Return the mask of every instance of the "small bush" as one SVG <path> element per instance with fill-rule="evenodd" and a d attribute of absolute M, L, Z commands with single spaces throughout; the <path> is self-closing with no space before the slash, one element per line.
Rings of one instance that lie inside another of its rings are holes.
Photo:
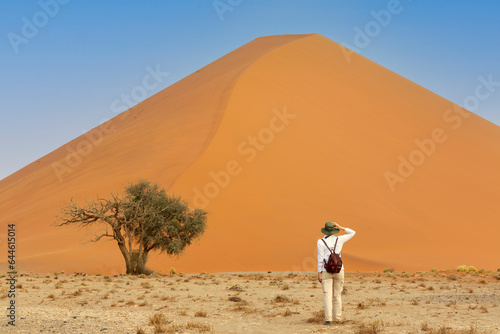
<path fill-rule="evenodd" d="M 151 283 L 147 282 L 143 282 L 142 281 L 141 286 L 146 289 L 151 289 L 153 286 L 152 287 Z"/>
<path fill-rule="evenodd" d="M 383 328 L 382 324 L 379 320 L 375 320 L 370 323 L 362 323 L 356 328 L 355 333 L 358 334 L 376 334 L 380 332 Z"/>
<path fill-rule="evenodd" d="M 363 310 L 367 308 L 367 307 L 364 302 L 359 302 L 357 306 L 357 309 Z"/>
<path fill-rule="evenodd" d="M 392 273 L 395 271 L 394 268 L 387 268 L 382 271 L 385 273 L 389 273 L 387 272 Z"/>
<path fill-rule="evenodd" d="M 168 321 L 163 313 L 157 313 L 149 317 L 149 325 L 153 325 L 154 334 L 159 334 L 168 332 L 166 331 L 168 330 L 164 327 L 172 321 Z"/>
<path fill-rule="evenodd" d="M 199 332 L 208 332 L 212 330 L 211 326 L 207 324 L 203 324 L 194 322 L 188 322 L 185 327 L 187 328 L 185 329 L 198 329 Z"/>
<path fill-rule="evenodd" d="M 456 270 L 460 272 L 478 272 L 478 270 L 473 266 L 462 265 L 456 268 Z"/>
<path fill-rule="evenodd" d="M 174 267 L 171 267 L 170 270 L 169 274 L 172 275 L 176 275 L 177 273 Z"/>
<path fill-rule="evenodd" d="M 428 324 L 427 321 L 425 323 L 424 321 L 421 325 L 421 330 L 424 331 L 429 331 L 430 329 Z"/>
<path fill-rule="evenodd" d="M 459 277 L 455 274 L 451 274 L 453 275 L 447 275 L 446 277 L 451 280 L 457 280 L 458 278 Z"/>
<path fill-rule="evenodd" d="M 319 311 L 313 313 L 312 316 L 313 317 L 308 318 L 307 321 L 309 323 L 321 323 L 324 319 L 324 312 L 323 310 L 319 310 Z"/>
<path fill-rule="evenodd" d="M 292 300 L 286 296 L 279 294 L 281 295 L 277 295 L 273 300 L 274 302 L 279 303 L 283 303 L 292 302 Z"/>
<path fill-rule="evenodd" d="M 207 313 L 204 311 L 197 311 L 194 316 L 197 317 L 207 317 Z"/>

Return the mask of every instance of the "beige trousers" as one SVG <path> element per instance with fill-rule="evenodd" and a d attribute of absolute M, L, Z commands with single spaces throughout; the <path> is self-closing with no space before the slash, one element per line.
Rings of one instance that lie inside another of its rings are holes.
<path fill-rule="evenodd" d="M 322 272 L 322 287 L 324 298 L 324 303 L 325 321 L 332 321 L 332 317 L 334 313 L 335 321 L 342 321 L 342 307 L 341 294 L 343 289 L 344 281 L 344 268 L 339 273 L 335 274 L 329 273 L 325 271 Z"/>

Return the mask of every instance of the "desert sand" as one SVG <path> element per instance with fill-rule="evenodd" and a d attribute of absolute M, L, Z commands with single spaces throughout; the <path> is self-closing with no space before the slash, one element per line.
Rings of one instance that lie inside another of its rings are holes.
<path fill-rule="evenodd" d="M 0 181 L 0 242 L 5 243 L 7 224 L 16 223 L 18 270 L 42 273 L 58 271 L 113 275 L 125 273 L 123 260 L 114 242 L 86 243 L 95 231 L 53 226 L 60 207 L 72 198 L 77 201 L 92 200 L 121 190 L 128 182 L 143 178 L 160 183 L 170 193 L 181 195 L 194 206 L 200 206 L 209 211 L 208 229 L 205 235 L 178 259 L 153 254 L 148 264 L 156 272 L 167 273 L 172 266 L 183 272 L 315 271 L 315 242 L 325 221 L 335 221 L 358 232 L 343 251 L 343 257 L 351 270 L 367 271 L 393 267 L 397 270 L 415 271 L 433 268 L 453 268 L 464 263 L 488 270 L 496 270 L 500 252 L 498 218 L 500 214 L 500 128 L 420 86 L 318 34 L 274 36 L 258 38 L 208 65 L 121 114 Z M 0 257 L 0 267 L 5 273 L 8 259 Z"/>
<path fill-rule="evenodd" d="M 500 333 L 500 273 L 461 273 L 451 270 L 411 273 L 395 272 L 347 273 L 343 301 L 343 321 L 332 326 L 323 326 L 322 293 L 315 273 L 297 273 L 291 272 L 269 273 L 182 274 L 149 276 L 101 276 L 54 273 L 46 274 L 29 273 L 17 278 L 17 320 L 16 332 L 2 323 L 0 329 L 2 333 L 140 333 L 235 333 L 239 334 L 276 333 L 365 333 L 491 334 Z M 0 297 L 5 300 L 5 287 L 1 288 Z"/>

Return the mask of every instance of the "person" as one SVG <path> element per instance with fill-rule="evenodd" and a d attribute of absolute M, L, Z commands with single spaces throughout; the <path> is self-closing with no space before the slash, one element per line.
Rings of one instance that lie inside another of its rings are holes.
<path fill-rule="evenodd" d="M 321 232 L 326 235 L 317 241 L 318 277 L 318 281 L 322 284 L 322 288 L 324 297 L 324 305 L 325 321 L 324 325 L 331 325 L 332 323 L 333 313 L 335 316 L 335 321 L 339 322 L 342 321 L 342 304 L 341 297 L 344 281 L 344 265 L 340 272 L 335 274 L 326 272 L 325 265 L 331 253 L 324 242 L 328 245 L 329 248 L 333 251 L 336 241 L 335 253 L 340 254 L 344 243 L 351 239 L 355 235 L 355 231 L 349 228 L 345 228 L 334 222 L 327 222 L 324 228 L 321 228 Z M 339 233 L 340 230 L 344 231 L 346 234 L 335 237 L 331 237 L 335 234 Z"/>

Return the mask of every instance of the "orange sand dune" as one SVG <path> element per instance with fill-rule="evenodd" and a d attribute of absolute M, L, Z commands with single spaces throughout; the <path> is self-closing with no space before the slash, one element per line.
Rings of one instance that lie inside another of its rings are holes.
<path fill-rule="evenodd" d="M 7 223 L 16 223 L 18 270 L 48 272 L 59 270 L 95 273 L 124 273 L 123 260 L 114 242 L 86 243 L 96 231 L 53 226 L 61 204 L 70 199 L 91 199 L 121 190 L 127 182 L 140 178 L 150 179 L 209 211 L 208 231 L 178 259 L 162 255 L 152 255 L 148 266 L 164 273 L 172 267 L 185 272 L 264 271 L 315 270 L 315 244 L 325 221 L 332 220 L 356 230 L 357 234 L 343 249 L 347 271 L 394 267 L 399 270 L 423 270 L 433 268 L 453 268 L 463 263 L 489 269 L 498 268 L 500 196 L 500 128 L 408 80 L 318 34 L 277 36 L 259 38 L 210 64 L 88 133 L 79 137 L 19 171 L 0 181 L 1 234 L 7 231 Z M 3 270 L 7 268 L 5 255 L 0 261 Z"/>

